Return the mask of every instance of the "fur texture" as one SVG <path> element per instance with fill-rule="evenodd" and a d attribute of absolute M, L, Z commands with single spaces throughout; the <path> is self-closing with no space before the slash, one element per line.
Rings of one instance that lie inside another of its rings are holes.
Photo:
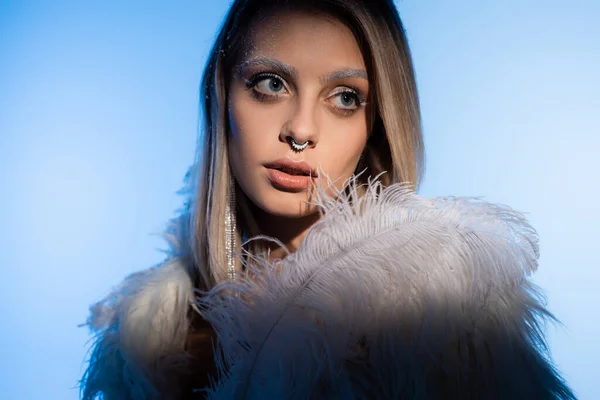
<path fill-rule="evenodd" d="M 519 212 L 471 198 L 422 198 L 400 183 L 383 189 L 376 181 L 365 187 L 366 194 L 359 196 L 356 183 L 334 199 L 323 196 L 318 200 L 324 217 L 311 228 L 299 250 L 272 266 L 266 259 L 249 258 L 246 267 L 253 279 L 243 277 L 222 283 L 196 300 L 202 316 L 214 326 L 219 338 L 216 357 L 220 372 L 212 388 L 203 388 L 210 399 L 476 399 L 570 399 L 575 397 L 548 360 L 541 323 L 552 318 L 528 276 L 537 268 L 538 248 L 536 233 Z M 91 326 L 100 333 L 84 381 L 84 400 L 103 392 L 105 399 L 176 399 L 178 394 L 176 385 L 169 386 L 169 372 L 177 369 L 188 324 L 186 313 L 193 289 L 183 264 L 173 260 L 157 268 L 133 275 L 109 297 L 92 308 Z"/>
<path fill-rule="evenodd" d="M 98 397 L 107 400 L 135 400 L 172 398 L 162 396 L 161 393 L 170 393 L 174 396 L 178 395 L 177 387 L 172 387 L 171 382 L 177 374 L 186 364 L 187 358 L 184 352 L 184 343 L 188 332 L 189 322 L 188 316 L 189 306 L 194 301 L 194 293 L 191 281 L 184 266 L 179 259 L 171 259 L 160 266 L 133 274 L 101 301 L 91 307 L 91 315 L 87 323 L 96 334 L 95 343 L 91 353 L 89 364 L 82 381 L 81 399 L 92 400 Z"/>

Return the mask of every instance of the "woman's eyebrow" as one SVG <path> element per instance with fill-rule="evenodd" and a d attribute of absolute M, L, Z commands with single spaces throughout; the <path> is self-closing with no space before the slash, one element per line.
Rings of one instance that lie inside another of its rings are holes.
<path fill-rule="evenodd" d="M 245 68 L 253 66 L 261 66 L 270 69 L 279 71 L 282 73 L 295 80 L 298 76 L 296 69 L 281 61 L 274 58 L 260 56 L 247 60 L 240 64 L 239 69 L 240 72 L 244 70 Z"/>
<path fill-rule="evenodd" d="M 320 78 L 321 82 L 325 83 L 330 81 L 335 80 L 350 78 L 362 78 L 368 80 L 368 75 L 366 71 L 362 69 L 350 68 L 341 70 L 329 73 L 325 75 Z"/>
<path fill-rule="evenodd" d="M 296 69 L 280 60 L 271 57 L 259 56 L 245 61 L 241 63 L 238 69 L 239 72 L 243 71 L 246 67 L 259 66 L 270 69 L 279 71 L 293 79 L 297 79 L 298 74 Z M 348 78 L 362 78 L 368 80 L 368 74 L 364 69 L 356 68 L 349 68 L 328 73 L 320 77 L 321 83 L 326 83 L 330 81 Z"/>

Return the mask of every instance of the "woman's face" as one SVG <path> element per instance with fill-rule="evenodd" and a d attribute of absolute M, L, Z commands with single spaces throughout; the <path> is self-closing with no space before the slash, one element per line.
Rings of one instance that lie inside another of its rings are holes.
<path fill-rule="evenodd" d="M 369 83 L 363 57 L 352 32 L 340 22 L 329 17 L 295 12 L 275 13 L 259 20 L 248 33 L 246 48 L 233 74 L 228 95 L 230 127 L 229 156 L 235 178 L 247 196 L 264 211 L 275 216 L 300 217 L 315 213 L 315 208 L 306 204 L 310 197 L 314 183 L 320 180 L 327 186 L 326 174 L 337 189 L 354 173 L 368 137 L 366 102 L 368 97 Z M 320 170 L 322 176 L 314 177 Z"/>

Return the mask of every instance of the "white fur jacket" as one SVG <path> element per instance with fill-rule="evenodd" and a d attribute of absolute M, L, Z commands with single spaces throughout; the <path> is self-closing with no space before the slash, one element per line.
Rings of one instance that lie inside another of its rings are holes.
<path fill-rule="evenodd" d="M 82 398 L 113 400 L 183 399 L 182 391 L 173 378 L 187 365 L 184 344 L 190 325 L 190 304 L 213 327 L 217 334 L 214 355 L 219 372 L 203 394 L 209 399 L 571 399 L 575 397 L 553 366 L 544 343 L 543 322 L 552 319 L 529 276 L 537 268 L 538 248 L 537 235 L 521 214 L 502 206 L 490 204 L 474 198 L 445 198 L 425 199 L 399 184 L 383 189 L 373 182 L 359 199 L 354 188 L 348 196 L 319 201 L 324 217 L 309 231 L 298 251 L 288 256 L 275 267 L 260 259 L 247 267 L 260 272 L 257 278 L 223 282 L 197 298 L 183 258 L 172 257 L 157 267 L 131 275 L 107 297 L 93 306 L 89 324 L 97 334 L 87 371 L 82 380 Z"/>

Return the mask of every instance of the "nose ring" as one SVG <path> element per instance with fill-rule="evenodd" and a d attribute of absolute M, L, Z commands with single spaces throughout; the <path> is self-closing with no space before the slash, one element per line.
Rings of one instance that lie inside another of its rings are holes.
<path fill-rule="evenodd" d="M 290 143 L 293 150 L 298 151 L 302 151 L 308 146 L 309 142 L 308 140 L 306 141 L 302 144 L 298 144 L 295 140 L 294 138 L 290 138 Z"/>

